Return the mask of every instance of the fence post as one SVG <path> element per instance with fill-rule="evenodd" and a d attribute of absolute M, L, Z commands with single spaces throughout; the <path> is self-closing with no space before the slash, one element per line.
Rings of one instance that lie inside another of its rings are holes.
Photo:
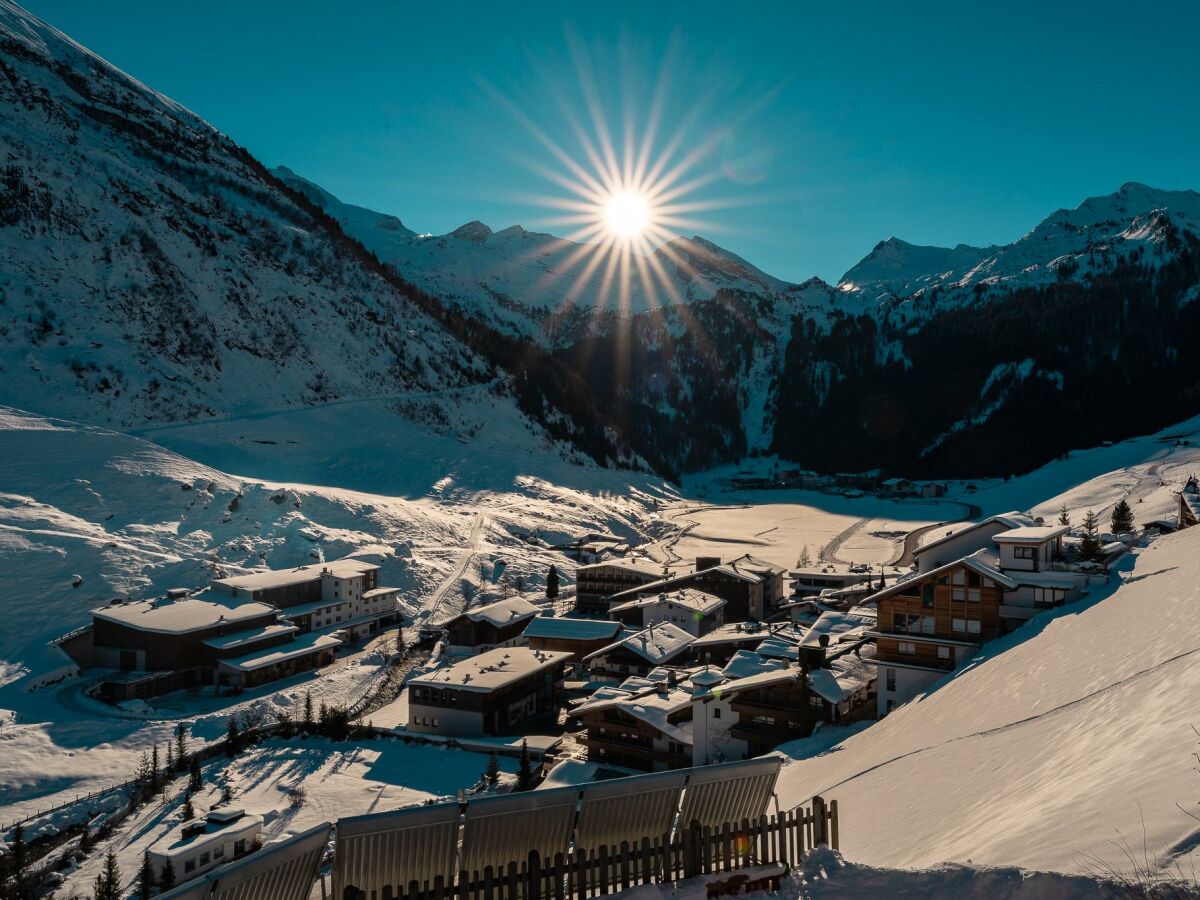
<path fill-rule="evenodd" d="M 818 795 L 813 797 L 812 802 L 813 828 L 813 848 L 823 844 L 828 845 L 827 826 L 827 809 L 825 801 Z"/>
<path fill-rule="evenodd" d="M 836 850 L 840 849 L 839 845 L 838 816 L 838 801 L 834 799 L 829 802 L 830 826 L 830 845 L 831 849 Z"/>
<path fill-rule="evenodd" d="M 540 900 L 541 877 L 540 856 L 535 848 L 529 852 L 527 868 L 527 883 L 525 887 L 525 900 Z"/>
<path fill-rule="evenodd" d="M 683 851 L 684 878 L 693 878 L 701 874 L 701 852 L 702 832 L 698 821 L 693 821 L 683 833 L 684 840 Z"/>

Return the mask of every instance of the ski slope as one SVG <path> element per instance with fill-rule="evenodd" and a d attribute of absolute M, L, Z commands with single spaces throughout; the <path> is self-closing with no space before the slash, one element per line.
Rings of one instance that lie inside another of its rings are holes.
<path fill-rule="evenodd" d="M 840 801 L 842 848 L 847 857 L 875 866 L 925 868 L 948 862 L 1024 867 L 1065 872 L 1088 872 L 1099 860 L 1124 866 L 1122 844 L 1189 864 L 1200 839 L 1200 782 L 1193 755 L 1200 740 L 1192 727 L 1200 722 L 1191 702 L 1200 692 L 1200 528 L 1159 539 L 1135 555 L 1112 580 L 1081 601 L 1034 620 L 1010 636 L 988 644 L 983 653 L 922 698 L 867 729 L 849 735 L 836 728 L 781 748 L 790 759 L 781 778 L 781 800 L 789 806 L 817 793 Z"/>

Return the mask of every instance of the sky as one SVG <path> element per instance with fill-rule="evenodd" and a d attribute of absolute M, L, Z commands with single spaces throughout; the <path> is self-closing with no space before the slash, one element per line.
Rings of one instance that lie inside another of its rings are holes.
<path fill-rule="evenodd" d="M 286 165 L 344 200 L 398 216 L 413 230 L 442 234 L 472 220 L 572 235 L 559 204 L 598 170 L 587 154 L 606 124 L 618 161 L 647 145 L 646 166 L 659 190 L 679 191 L 668 233 L 701 234 L 784 280 L 837 279 L 881 240 L 894 236 L 918 244 L 987 244 L 1014 241 L 1050 213 L 1134 180 L 1170 189 L 1200 188 L 1200 104 L 1193 37 L 1200 32 L 1200 3 L 1157 3 L 1152 15 L 1125 3 L 753 3 L 663 2 L 422 4 L 357 0 L 351 3 L 257 0 L 166 3 L 155 0 L 24 0 L 27 8 L 138 79 L 194 110 L 271 166 Z M 656 96 L 659 124 L 647 141 Z M 623 154 L 625 132 L 632 136 L 634 152 Z"/>

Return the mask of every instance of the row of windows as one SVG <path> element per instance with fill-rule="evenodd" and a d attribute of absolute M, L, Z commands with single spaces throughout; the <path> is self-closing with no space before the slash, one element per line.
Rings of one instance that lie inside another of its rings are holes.
<path fill-rule="evenodd" d="M 903 655 L 915 655 L 917 651 L 916 644 L 912 642 L 902 642 L 898 642 L 898 652 Z M 939 659 L 950 659 L 950 648 L 945 646 L 937 646 L 937 655 Z M 894 671 L 890 670 L 892 677 L 892 682 L 894 682 Z M 889 690 L 895 690 L 892 686 Z M 977 626 L 979 623 L 973 623 Z"/>
<path fill-rule="evenodd" d="M 428 727 L 438 727 L 439 721 L 436 717 L 415 717 L 413 723 Z"/>

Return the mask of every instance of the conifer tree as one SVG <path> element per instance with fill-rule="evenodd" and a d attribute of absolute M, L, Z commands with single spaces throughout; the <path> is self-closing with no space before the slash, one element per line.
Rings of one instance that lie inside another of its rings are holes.
<path fill-rule="evenodd" d="M 13 830 L 13 838 L 5 858 L 0 858 L 0 862 L 5 864 L 0 870 L 0 895 L 6 898 L 11 897 L 15 900 L 21 900 L 32 895 L 29 891 L 27 867 L 29 863 L 28 852 L 24 837 L 24 827 L 18 824 Z"/>
<path fill-rule="evenodd" d="M 190 762 L 190 768 L 188 788 L 188 792 L 195 792 L 201 789 L 203 782 L 203 778 L 199 760 L 197 757 L 193 756 Z"/>
<path fill-rule="evenodd" d="M 195 816 L 195 811 L 192 802 L 191 796 L 187 794 L 182 810 L 182 819 L 185 821 L 191 821 Z"/>
<path fill-rule="evenodd" d="M 225 752 L 228 757 L 233 757 L 240 751 L 241 736 L 236 715 L 230 715 L 228 722 L 226 740 Z"/>
<path fill-rule="evenodd" d="M 527 741 L 523 739 L 522 741 L 517 780 L 515 791 L 529 791 L 533 789 L 534 785 L 534 778 L 530 755 L 528 750 Z"/>
<path fill-rule="evenodd" d="M 1132 510 L 1126 499 L 1122 499 L 1116 505 L 1113 510 L 1111 517 L 1111 529 L 1114 534 L 1118 534 L 1131 533 L 1134 528 L 1134 520 Z"/>
<path fill-rule="evenodd" d="M 172 864 L 169 859 L 163 866 L 158 882 L 160 890 L 165 892 L 176 886 L 176 874 Z"/>
<path fill-rule="evenodd" d="M 223 804 L 231 803 L 234 798 L 234 791 L 231 784 L 227 782 L 222 789 L 221 802 Z"/>
<path fill-rule="evenodd" d="M 156 880 L 153 868 L 148 851 L 144 851 L 143 857 L 138 877 L 138 896 L 139 900 L 149 900 L 156 885 Z"/>
<path fill-rule="evenodd" d="M 94 847 L 94 839 L 90 829 L 89 823 L 85 823 L 80 836 L 79 849 L 80 853 L 86 856 L 90 854 Z"/>
<path fill-rule="evenodd" d="M 121 891 L 121 878 L 119 868 L 114 850 L 110 849 L 106 855 L 103 869 L 97 877 L 94 884 L 94 900 L 122 900 Z"/>
<path fill-rule="evenodd" d="M 166 773 L 169 775 L 173 773 L 175 769 L 175 765 L 174 744 L 168 740 L 166 743 L 166 764 L 165 762 Z"/>
<path fill-rule="evenodd" d="M 798 567 L 803 568 L 809 567 L 812 563 L 811 557 L 808 545 L 807 544 L 802 547 L 798 561 Z"/>
<path fill-rule="evenodd" d="M 1058 520 L 1058 524 L 1064 526 L 1068 526 L 1072 525 L 1068 509 L 1064 503 L 1060 509 Z"/>
<path fill-rule="evenodd" d="M 313 707 L 311 691 L 306 691 L 305 698 L 303 723 L 305 730 L 311 730 L 314 723 L 313 716 Z"/>
<path fill-rule="evenodd" d="M 1084 518 L 1083 525 L 1084 533 L 1080 543 L 1079 551 L 1082 559 L 1086 561 L 1097 561 L 1100 557 L 1100 543 L 1098 529 L 1098 516 L 1093 510 L 1088 510 Z"/>
<path fill-rule="evenodd" d="M 150 762 L 148 786 L 148 793 L 153 794 L 158 790 L 159 784 L 159 774 L 160 762 L 159 751 L 157 741 L 153 746 Z"/>
<path fill-rule="evenodd" d="M 546 597 L 550 599 L 556 599 L 559 595 L 560 590 L 559 583 L 559 574 L 556 566 L 552 565 L 548 569 L 546 588 Z"/>
<path fill-rule="evenodd" d="M 496 753 L 490 754 L 488 765 L 484 774 L 485 779 L 489 785 L 494 786 L 498 783 L 500 772 Z"/>
<path fill-rule="evenodd" d="M 176 726 L 175 739 L 175 756 L 178 764 L 181 768 L 187 755 L 188 744 L 187 739 L 187 727 L 185 723 L 181 722 Z"/>

